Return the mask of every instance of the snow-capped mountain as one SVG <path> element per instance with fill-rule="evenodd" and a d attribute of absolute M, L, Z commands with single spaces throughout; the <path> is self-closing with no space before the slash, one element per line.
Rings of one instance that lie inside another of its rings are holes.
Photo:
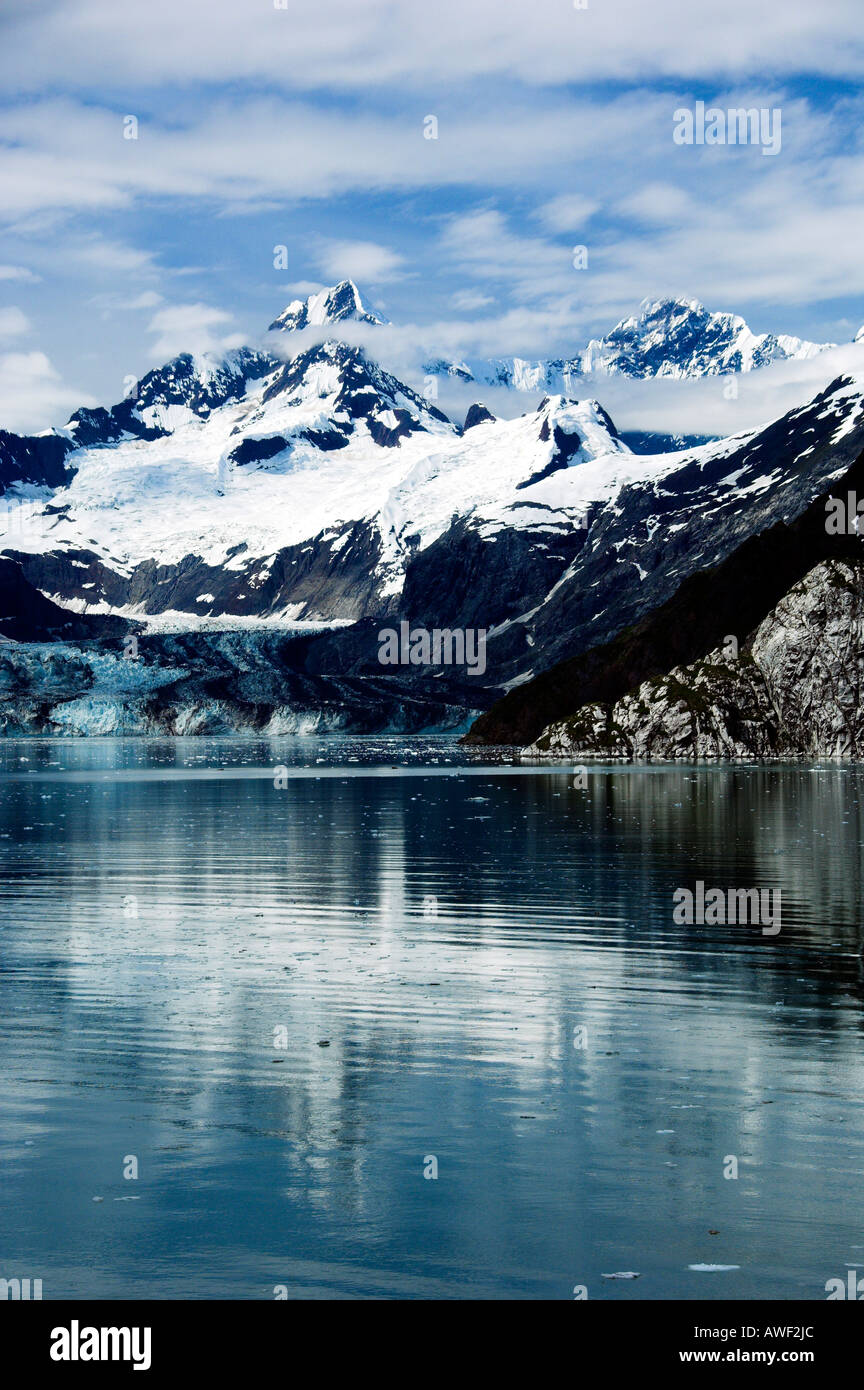
<path fill-rule="evenodd" d="M 574 394 L 592 379 L 620 375 L 635 378 L 688 378 L 748 372 L 780 360 L 810 358 L 837 345 L 829 343 L 818 344 L 787 335 L 755 334 L 740 315 L 707 310 L 698 300 L 677 299 L 643 300 L 638 315 L 622 319 L 605 337 L 594 339 L 569 358 L 530 360 L 517 357 L 429 364 L 434 373 L 525 392 L 550 391 Z"/>
<path fill-rule="evenodd" d="M 602 456 L 639 469 L 600 405 L 552 398 L 516 421 L 482 418 L 464 435 L 440 411 L 351 346 L 330 342 L 313 346 L 250 385 L 245 394 L 199 416 L 186 408 L 169 434 L 164 421 L 148 434 L 76 449 L 72 479 L 45 498 L 21 498 L 7 519 L 12 533 L 7 539 L 36 588 L 81 611 L 153 615 L 166 612 L 317 622 L 346 621 L 387 609 L 402 591 L 409 561 L 451 527 L 454 517 L 482 524 L 485 535 L 526 525 L 537 538 L 573 527 L 580 491 L 554 478 Z"/>
<path fill-rule="evenodd" d="M 334 286 L 309 295 L 305 300 L 295 299 L 286 308 L 270 325 L 270 331 L 295 331 L 310 327 L 318 327 L 346 321 L 352 321 L 383 325 L 387 320 L 363 304 L 358 288 L 350 278 Z"/>
<path fill-rule="evenodd" d="M 817 344 L 791 336 L 753 333 L 743 318 L 732 313 L 712 312 L 696 300 L 670 299 L 642 302 L 638 315 L 620 321 L 606 337 L 590 341 L 578 359 L 580 375 L 625 375 L 633 377 L 692 377 L 747 372 L 780 360 L 811 358 L 835 344 Z"/>
<path fill-rule="evenodd" d="M 334 331 L 293 351 L 286 314 L 279 356 L 248 347 L 220 359 L 185 355 L 144 377 L 125 400 L 107 410 L 77 411 L 64 430 L 29 439 L 0 435 L 0 482 L 7 486 L 0 544 L 0 628 L 27 635 L 27 604 L 42 615 L 29 631 L 71 637 L 97 624 L 144 620 L 153 635 L 150 695 L 178 679 L 174 663 L 186 663 L 198 702 L 210 691 L 209 661 L 215 663 L 229 705 L 242 685 L 262 708 L 275 708 L 279 670 L 294 671 L 292 700 L 363 708 L 369 680 L 382 681 L 373 632 L 379 622 L 403 616 L 431 627 L 476 627 L 488 631 L 489 673 L 469 691 L 427 674 L 435 696 L 404 693 L 415 673 L 375 686 L 373 725 L 394 698 L 408 727 L 428 717 L 429 702 L 450 712 L 481 707 L 503 683 L 515 687 L 550 664 L 607 637 L 667 600 L 683 579 L 722 558 L 779 517 L 795 517 L 864 444 L 864 389 L 846 378 L 767 428 L 696 447 L 648 456 L 631 452 L 598 401 L 554 393 L 515 419 L 497 419 L 478 402 L 460 429 L 423 396 L 382 368 L 365 349 L 338 341 L 338 323 L 368 313 L 350 281 L 320 298 L 291 306 L 291 321 Z M 215 624 L 235 629 L 226 648 L 172 638 L 169 681 L 164 629 L 198 631 Z M 286 652 L 273 635 L 297 625 L 330 630 Z M 250 687 L 242 671 L 260 671 Z"/>
<path fill-rule="evenodd" d="M 429 373 L 526 392 L 569 394 L 582 389 L 586 379 L 609 376 L 684 378 L 748 372 L 781 360 L 810 358 L 837 345 L 830 343 L 815 343 L 789 335 L 755 334 L 740 315 L 708 310 L 696 299 L 669 298 L 643 301 L 637 315 L 622 319 L 606 336 L 592 340 L 569 357 L 531 360 L 518 357 L 451 361 L 439 358 L 425 365 Z M 270 324 L 270 331 L 288 332 L 350 321 L 382 326 L 388 320 L 364 303 L 355 282 L 348 280 L 292 303 Z"/>
<path fill-rule="evenodd" d="M 78 446 L 109 444 L 132 438 L 151 440 L 169 435 L 179 427 L 196 420 L 206 420 L 214 409 L 244 397 L 250 387 L 275 369 L 278 361 L 262 352 L 244 346 L 221 357 L 208 353 L 198 355 L 182 354 L 162 367 L 150 371 L 134 385 L 124 400 L 110 408 L 80 409 L 73 414 L 64 430 L 56 433 Z"/>

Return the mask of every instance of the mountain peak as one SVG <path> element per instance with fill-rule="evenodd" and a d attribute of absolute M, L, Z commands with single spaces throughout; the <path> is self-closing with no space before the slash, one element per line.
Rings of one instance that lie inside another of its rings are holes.
<path fill-rule="evenodd" d="M 642 300 L 637 316 L 622 319 L 603 339 L 592 339 L 580 357 L 581 374 L 621 374 L 633 377 L 689 377 L 726 374 L 752 370 L 777 360 L 811 357 L 833 345 L 815 343 L 783 335 L 753 332 L 741 315 L 709 310 L 697 299 L 672 297 Z"/>
<path fill-rule="evenodd" d="M 356 284 L 350 279 L 345 279 L 337 284 L 311 294 L 304 300 L 298 299 L 291 302 L 286 308 L 269 326 L 270 331 L 295 331 L 308 327 L 314 327 L 348 320 L 373 324 L 382 324 L 387 321 L 364 304 Z"/>
<path fill-rule="evenodd" d="M 660 315 L 668 315 L 676 311 L 699 313 L 705 312 L 703 304 L 699 300 L 680 297 L 665 297 L 654 300 L 649 297 L 642 300 L 639 306 L 641 320 Z"/>

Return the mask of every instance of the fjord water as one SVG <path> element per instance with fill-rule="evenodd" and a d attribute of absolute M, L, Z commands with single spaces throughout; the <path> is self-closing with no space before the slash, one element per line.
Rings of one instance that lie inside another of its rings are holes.
<path fill-rule="evenodd" d="M 593 768 L 582 788 L 570 768 L 526 766 L 508 751 L 466 751 L 445 740 L 334 739 L 5 741 L 0 753 L 0 1277 L 42 1278 L 44 1298 L 194 1298 L 357 1297 L 570 1299 L 584 1285 L 590 1299 L 825 1299 L 825 1282 L 864 1265 L 864 1058 L 860 911 L 863 770 L 837 765 Z M 765 937 L 756 926 L 676 926 L 671 894 L 702 879 L 708 886 L 781 889 L 782 931 Z"/>

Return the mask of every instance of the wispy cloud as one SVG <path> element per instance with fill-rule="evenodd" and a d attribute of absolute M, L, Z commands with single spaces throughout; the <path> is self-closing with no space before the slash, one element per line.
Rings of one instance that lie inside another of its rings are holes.
<path fill-rule="evenodd" d="M 30 322 L 21 309 L 16 306 L 0 307 L 0 339 L 13 338 L 25 334 L 30 331 Z"/>
<path fill-rule="evenodd" d="M 330 0 L 325 7 L 313 0 L 293 0 L 278 10 L 273 3 L 252 7 L 242 0 L 151 0 L 147 6 L 106 6 L 103 0 L 68 0 L 51 8 L 13 5 L 14 42 L 3 46 L 0 68 L 6 83 L 19 89 L 130 86 L 185 82 L 208 84 L 249 81 L 351 91 L 383 85 L 391 88 L 440 87 L 498 76 L 536 86 L 629 78 L 634 70 L 657 78 L 762 72 L 768 53 L 775 73 L 813 72 L 853 78 L 864 70 L 862 46 L 852 40 L 861 16 L 856 0 L 825 0 L 817 7 L 808 0 L 729 0 L 712 10 L 707 34 L 704 9 L 681 0 L 657 0 L 649 6 L 624 0 L 606 0 L 580 10 L 559 0 L 534 0 L 531 6 L 503 5 L 497 0 L 439 0 L 433 7 L 406 0 Z"/>
<path fill-rule="evenodd" d="M 96 405 L 96 400 L 81 390 L 69 387 L 44 352 L 36 350 L 29 352 L 9 352 L 0 354 L 0 417 L 4 427 L 23 434 L 42 429 L 51 419 L 65 419 L 78 405 Z"/>
<path fill-rule="evenodd" d="M 349 278 L 374 285 L 403 278 L 405 261 L 403 257 L 388 247 L 371 241 L 329 240 L 321 244 L 316 254 L 316 263 L 329 282 Z"/>
<path fill-rule="evenodd" d="M 32 271 L 24 267 L 12 265 L 0 265 L 0 281 L 36 282 L 39 277 L 35 275 Z"/>
<path fill-rule="evenodd" d="M 244 334 L 223 334 L 220 330 L 232 321 L 232 314 L 201 303 L 168 306 L 159 310 L 150 321 L 147 330 L 157 336 L 151 347 L 151 357 L 161 362 L 186 351 L 196 355 L 209 352 L 219 353 L 244 344 Z"/>

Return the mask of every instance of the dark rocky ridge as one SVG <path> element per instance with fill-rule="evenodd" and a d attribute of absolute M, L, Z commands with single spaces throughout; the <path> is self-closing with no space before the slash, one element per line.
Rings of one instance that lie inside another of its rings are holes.
<path fill-rule="evenodd" d="M 13 558 L 0 555 L 0 636 L 16 642 L 70 641 L 117 636 L 127 633 L 130 625 L 121 617 L 77 614 L 52 602 L 27 580 L 20 564 Z"/>
<path fill-rule="evenodd" d="M 509 693 L 474 723 L 464 742 L 483 744 L 532 744 L 547 726 L 572 716 L 581 706 L 613 702 L 645 681 L 706 656 L 732 634 L 742 642 L 796 583 L 821 561 L 829 559 L 859 562 L 863 542 L 857 537 L 826 534 L 826 501 L 851 489 L 864 496 L 864 450 L 846 473 L 790 523 L 780 521 L 746 540 L 723 562 L 688 577 L 668 601 L 608 642 L 597 645 L 557 665 Z"/>
<path fill-rule="evenodd" d="M 806 756 L 861 759 L 864 752 L 864 557 L 860 549 L 854 558 L 822 560 L 789 590 L 739 648 L 728 640 L 700 660 L 648 679 L 613 704 L 596 703 L 584 706 L 568 719 L 549 725 L 526 752 L 542 756 L 636 760 L 772 759 Z"/>
<path fill-rule="evenodd" d="M 490 661 L 501 681 L 523 676 L 527 665 L 537 671 L 537 652 L 544 668 L 607 640 L 665 602 L 688 575 L 721 562 L 747 538 L 781 519 L 792 520 L 838 475 L 850 466 L 864 445 L 864 422 L 860 408 L 843 397 L 846 379 L 837 379 L 805 406 L 789 412 L 724 456 L 688 459 L 659 482 L 634 483 L 622 489 L 613 506 L 600 508 L 590 517 L 587 542 L 579 551 L 577 561 L 523 630 L 533 641 L 519 650 L 514 631 L 503 636 L 515 659 L 500 658 L 497 638 L 489 641 Z M 834 436 L 846 426 L 854 409 L 857 422 L 838 442 Z"/>
<path fill-rule="evenodd" d="M 68 458 L 74 447 L 70 441 L 58 435 L 22 436 L 0 429 L 0 496 L 17 484 L 31 485 L 53 489 L 64 486 L 74 474 L 74 466 L 69 465 Z"/>
<path fill-rule="evenodd" d="M 463 426 L 463 432 L 467 431 L 479 424 L 489 422 L 494 422 L 496 417 L 492 413 L 483 403 L 478 402 L 471 405 L 466 414 Z"/>
<path fill-rule="evenodd" d="M 141 411 L 181 404 L 203 418 L 220 406 L 244 396 L 250 382 L 266 377 L 280 365 L 275 358 L 248 348 L 241 348 L 230 354 L 213 370 L 203 374 L 193 355 L 182 354 L 160 368 L 150 371 L 137 382 L 124 400 L 110 408 L 80 409 L 71 416 L 67 428 L 73 436 L 77 446 L 86 447 L 112 443 L 124 438 L 157 439 L 171 432 L 157 424 L 149 424 L 141 418 Z"/>

